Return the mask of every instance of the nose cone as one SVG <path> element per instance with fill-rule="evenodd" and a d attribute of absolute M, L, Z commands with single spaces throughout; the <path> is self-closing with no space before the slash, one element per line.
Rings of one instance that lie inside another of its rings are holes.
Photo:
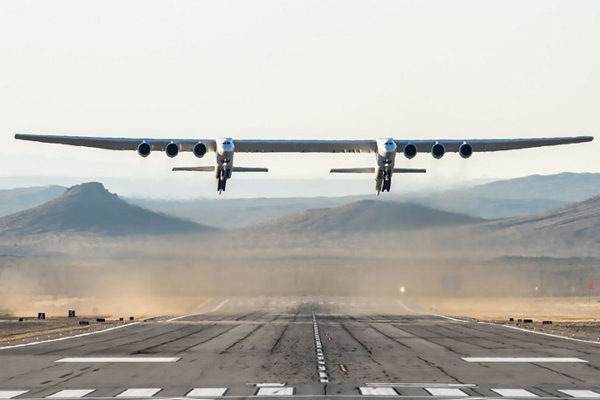
<path fill-rule="evenodd" d="M 226 138 L 219 142 L 219 146 L 222 151 L 225 152 L 233 152 L 235 147 L 234 144 L 233 140 L 230 138 Z"/>
<path fill-rule="evenodd" d="M 387 153 L 388 152 L 394 152 L 397 150 L 397 146 L 394 140 L 389 140 L 385 142 L 384 147 Z"/>

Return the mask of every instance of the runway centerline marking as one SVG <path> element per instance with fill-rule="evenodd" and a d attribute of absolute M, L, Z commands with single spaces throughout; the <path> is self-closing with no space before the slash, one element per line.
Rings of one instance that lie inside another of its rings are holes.
<path fill-rule="evenodd" d="M 85 396 L 95 391 L 95 389 L 65 389 L 46 397 L 47 398 L 80 398 Z"/>
<path fill-rule="evenodd" d="M 57 363 L 171 363 L 179 361 L 182 357 L 68 357 L 54 361 Z"/>
<path fill-rule="evenodd" d="M 312 316 L 313 328 L 314 330 L 315 346 L 317 358 L 317 367 L 319 378 L 320 383 L 328 383 L 329 381 L 326 365 L 325 366 L 324 354 L 318 325 L 316 317 L 313 311 Z"/>
<path fill-rule="evenodd" d="M 152 397 L 163 389 L 159 388 L 129 388 L 117 395 L 116 397 L 123 398 L 131 398 L 148 397 Z"/>
<path fill-rule="evenodd" d="M 15 397 L 19 396 L 28 392 L 28 390 L 8 390 L 4 391 L 0 391 L 0 399 L 11 399 Z"/>
<path fill-rule="evenodd" d="M 463 360 L 467 362 L 484 363 L 587 363 L 588 361 L 579 358 L 573 357 L 462 357 L 462 361 Z"/>
<path fill-rule="evenodd" d="M 12 345 L 0 347 L 0 350 L 10 349 L 30 346 L 61 341 L 65 340 L 72 339 L 89 336 L 97 334 L 104 333 L 140 324 L 137 322 L 127 324 L 109 328 L 91 332 L 88 332 L 71 336 L 67 336 L 58 338 L 26 343 L 16 345 Z"/>

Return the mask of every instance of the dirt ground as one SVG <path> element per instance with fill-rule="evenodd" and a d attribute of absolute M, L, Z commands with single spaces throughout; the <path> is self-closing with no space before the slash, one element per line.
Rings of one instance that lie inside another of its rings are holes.
<path fill-rule="evenodd" d="M 106 322 L 96 322 L 96 318 L 49 318 L 44 320 L 40 320 L 31 318 L 25 318 L 21 321 L 15 317 L 3 316 L 0 320 L 0 346 L 6 346 L 19 344 L 28 342 L 45 340 L 58 338 L 62 336 L 69 336 L 103 329 L 125 323 L 125 322 L 106 320 Z M 88 321 L 90 325 L 79 325 L 80 320 Z"/>
<path fill-rule="evenodd" d="M 444 315 L 465 317 L 489 321 L 508 321 L 511 317 L 515 319 L 522 318 L 529 318 L 540 321 L 545 320 L 568 322 L 600 322 L 600 297 L 577 297 L 495 297 L 431 298 L 419 300 L 418 303 L 423 309 Z"/>

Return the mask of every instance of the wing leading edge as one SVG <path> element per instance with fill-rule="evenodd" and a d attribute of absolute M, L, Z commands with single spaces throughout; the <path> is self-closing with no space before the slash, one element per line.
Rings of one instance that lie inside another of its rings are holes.
<path fill-rule="evenodd" d="M 458 152 L 461 145 L 467 142 L 472 148 L 473 152 L 487 152 L 512 150 L 577 143 L 589 142 L 593 140 L 593 136 L 577 136 L 575 137 L 535 138 L 511 139 L 476 139 L 454 140 L 396 140 L 397 152 L 402 152 L 405 146 L 409 144 L 413 144 L 419 153 L 426 153 L 430 152 L 433 146 L 438 143 L 444 146 L 446 152 Z"/>
<path fill-rule="evenodd" d="M 233 141 L 235 145 L 235 152 L 260 153 L 367 153 L 377 152 L 377 140 L 251 140 L 241 139 Z M 576 143 L 590 142 L 594 138 L 590 136 L 509 139 L 473 139 L 457 140 L 453 139 L 427 140 L 395 140 L 398 152 L 402 152 L 407 144 L 414 144 L 418 153 L 426 153 L 431 151 L 432 146 L 439 144 L 444 146 L 445 151 L 452 152 L 458 152 L 461 145 L 467 142 L 472 148 L 473 152 L 488 152 L 531 148 Z M 195 144 L 202 142 L 206 147 L 206 151 L 216 152 L 216 141 L 212 139 L 162 139 L 122 138 L 21 134 L 15 134 L 16 139 L 23 140 L 116 150 L 136 150 L 139 144 L 143 142 L 150 144 L 153 150 L 162 150 L 170 143 L 175 143 L 179 145 L 181 151 L 192 151 Z"/>

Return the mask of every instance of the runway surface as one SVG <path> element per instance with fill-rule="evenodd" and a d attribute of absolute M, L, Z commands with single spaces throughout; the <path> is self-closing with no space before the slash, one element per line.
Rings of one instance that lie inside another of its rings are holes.
<path fill-rule="evenodd" d="M 600 398 L 600 345 L 535 334 L 499 326 L 419 313 L 398 300 L 277 298 L 273 299 L 230 299 L 213 299 L 194 315 L 163 317 L 95 334 L 0 350 L 0 398 L 32 399 L 49 398 L 252 398 L 265 396 L 318 398 L 325 396 L 333 398 L 447 398 L 472 397 L 507 398 Z"/>

